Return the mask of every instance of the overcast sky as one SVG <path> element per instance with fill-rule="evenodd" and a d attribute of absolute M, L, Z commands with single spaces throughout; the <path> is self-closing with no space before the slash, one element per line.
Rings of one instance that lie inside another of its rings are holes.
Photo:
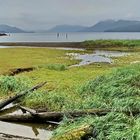
<path fill-rule="evenodd" d="M 20 27 L 24 29 L 30 30 L 47 29 L 53 26 L 61 24 L 73 24 L 90 26 L 101 20 L 112 19 L 125 19 L 140 20 L 140 0 L 0 0 L 0 24 L 6 24 Z"/>

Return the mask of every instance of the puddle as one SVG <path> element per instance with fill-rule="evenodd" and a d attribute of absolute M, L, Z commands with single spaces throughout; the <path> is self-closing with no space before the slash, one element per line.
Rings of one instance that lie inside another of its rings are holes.
<path fill-rule="evenodd" d="M 4 122 L 0 122 L 0 132 L 3 133 L 14 135 L 16 135 L 26 137 L 33 138 L 37 138 L 41 140 L 48 140 L 50 139 L 52 135 L 52 131 L 47 130 L 47 128 L 48 126 L 44 124 L 20 124 L 10 123 Z"/>
<path fill-rule="evenodd" d="M 116 51 L 106 51 L 100 50 L 96 50 L 91 54 L 87 54 L 71 53 L 67 53 L 67 55 L 72 56 L 73 56 L 74 59 L 80 60 L 82 61 L 78 64 L 74 65 L 72 65 L 72 67 L 76 66 L 80 66 L 87 65 L 93 63 L 109 63 L 109 64 L 113 63 L 113 59 L 112 61 L 111 57 L 119 57 L 123 56 L 128 55 L 128 53 Z"/>
<path fill-rule="evenodd" d="M 16 135 L 25 137 L 34 138 L 42 140 L 49 140 L 52 136 L 52 132 L 53 134 L 52 130 L 54 129 L 51 125 L 42 123 L 43 124 L 38 123 L 34 124 L 36 123 L 12 123 L 4 122 L 0 121 L 0 133 L 4 133 L 12 135 Z M 12 105 L 11 103 L 10 105 L 9 105 L 4 109 L 7 109 L 6 112 L 1 113 L 0 111 L 0 115 L 6 115 L 7 113 L 10 114 L 22 114 L 22 111 L 21 110 L 17 110 L 17 107 Z M 10 107 L 9 109 L 7 108 Z"/>

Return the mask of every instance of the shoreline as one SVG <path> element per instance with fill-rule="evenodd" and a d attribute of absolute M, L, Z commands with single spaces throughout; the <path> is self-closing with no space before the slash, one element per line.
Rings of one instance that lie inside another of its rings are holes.
<path fill-rule="evenodd" d="M 55 47 L 60 48 L 58 47 L 65 48 L 85 48 L 85 46 L 81 43 L 83 42 L 2 42 L 4 43 L 0 43 L 0 46 L 20 46 L 35 47 Z"/>
<path fill-rule="evenodd" d="M 97 49 L 105 50 L 122 51 L 133 51 L 135 50 L 140 51 L 140 40 L 135 41 L 129 40 L 88 40 L 90 41 L 76 42 L 0 42 L 0 46 L 4 48 L 11 48 L 15 47 L 18 48 L 22 47 L 31 48 L 63 48 L 80 49 L 92 50 Z"/>

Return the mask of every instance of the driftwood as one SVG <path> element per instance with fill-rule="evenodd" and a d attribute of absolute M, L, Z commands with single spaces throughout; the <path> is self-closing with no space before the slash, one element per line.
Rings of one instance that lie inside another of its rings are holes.
<path fill-rule="evenodd" d="M 31 109 L 26 107 L 20 106 L 19 107 L 22 111 L 24 113 L 28 112 L 32 115 L 36 115 L 37 114 L 36 110 Z"/>
<path fill-rule="evenodd" d="M 50 121 L 46 121 L 46 123 L 53 125 L 60 125 L 62 123 L 58 122 Z"/>
<path fill-rule="evenodd" d="M 121 111 L 109 109 L 92 109 L 79 111 L 75 111 L 59 112 L 45 112 L 41 113 L 35 112 L 37 111 L 26 107 L 24 107 L 20 106 L 20 108 L 24 113 L 29 112 L 28 114 L 24 114 L 16 115 L 17 114 L 11 115 L 6 115 L 0 116 L 0 121 L 17 122 L 56 122 L 56 123 L 61 121 L 62 120 L 64 116 L 71 117 L 77 117 L 85 115 L 92 115 L 103 116 L 109 113 L 110 112 L 122 112 L 126 114 L 127 115 L 131 115 L 131 114 L 135 115 L 140 113 L 139 109 L 132 112 L 126 111 Z"/>
<path fill-rule="evenodd" d="M 109 110 L 105 109 L 92 109 L 81 111 L 76 111 L 62 112 L 49 112 L 37 113 L 36 110 L 31 109 L 26 107 L 20 106 L 19 105 L 20 109 L 21 109 L 25 111 L 30 113 L 31 115 L 35 116 L 44 115 L 42 114 L 47 115 L 54 115 L 52 114 L 59 115 L 61 114 L 64 115 L 79 116 L 81 115 L 88 114 L 100 115 L 104 115 L 112 110 L 107 109 Z"/>
<path fill-rule="evenodd" d="M 11 69 L 7 72 L 2 75 L 5 75 L 12 76 L 25 72 L 29 72 L 34 70 L 36 68 L 32 67 L 27 67 L 29 68 L 19 68 Z"/>
<path fill-rule="evenodd" d="M 37 111 L 26 107 L 20 106 L 19 107 L 22 111 L 24 113 L 29 112 L 31 115 L 36 116 L 38 115 Z M 60 122 L 52 121 L 46 121 L 46 123 L 54 125 L 60 125 Z"/>
<path fill-rule="evenodd" d="M 9 104 L 23 96 L 30 92 L 34 92 L 33 91 L 38 89 L 45 85 L 47 83 L 45 82 L 42 83 L 37 85 L 28 90 L 22 92 L 6 100 L 2 102 L 0 102 L 0 110 Z"/>
<path fill-rule="evenodd" d="M 0 110 L 0 116 L 3 115 L 4 115 L 15 112 L 16 110 L 17 112 L 18 106 L 17 104 L 14 105 L 8 108 Z"/>
<path fill-rule="evenodd" d="M 92 109 L 93 110 L 76 111 L 70 112 L 50 112 L 40 113 L 36 113 L 33 111 L 25 108 L 23 109 L 27 111 L 28 112 L 30 112 L 30 114 L 13 115 L 8 115 L 0 116 L 0 121 L 16 122 L 42 122 L 53 121 L 58 122 L 62 120 L 64 116 L 78 117 L 84 115 L 98 115 L 100 116 L 105 115 L 109 112 L 111 111 L 109 110 L 99 110 L 101 109 L 96 110 Z"/>
<path fill-rule="evenodd" d="M 35 116 L 39 113 L 37 111 L 26 107 L 20 106 L 19 107 L 23 112 L 24 113 L 28 112 L 32 115 Z M 46 123 L 54 125 L 60 125 L 60 122 L 52 121 L 46 121 Z"/>
<path fill-rule="evenodd" d="M 13 135 L 2 133 L 0 133 L 0 140 L 38 140 L 40 139 L 31 138 L 20 136 Z"/>

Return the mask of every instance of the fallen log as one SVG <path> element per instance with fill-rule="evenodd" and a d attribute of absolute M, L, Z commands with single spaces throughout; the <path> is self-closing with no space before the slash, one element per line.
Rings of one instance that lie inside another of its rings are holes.
<path fill-rule="evenodd" d="M 26 107 L 20 106 L 19 107 L 23 112 L 24 113 L 28 112 L 32 115 L 36 115 L 37 114 L 36 110 L 31 109 Z"/>
<path fill-rule="evenodd" d="M 13 115 L 8 115 L 0 116 L 0 121 L 15 122 L 41 122 L 54 121 L 58 122 L 62 120 L 64 116 L 78 117 L 84 115 L 98 115 L 100 116 L 105 115 L 111 111 L 109 110 L 94 109 L 90 110 L 79 111 L 67 112 L 50 112 L 30 114 Z"/>
<path fill-rule="evenodd" d="M 43 82 L 43 83 L 37 85 L 28 90 L 22 92 L 12 97 L 11 97 L 8 99 L 0 103 L 0 110 L 9 104 L 23 96 L 30 92 L 34 92 L 33 91 L 38 89 L 45 85 L 47 82 Z"/>
<path fill-rule="evenodd" d="M 20 106 L 19 107 L 23 112 L 24 113 L 29 112 L 31 115 L 36 116 L 38 115 L 37 111 L 26 107 Z M 46 121 L 47 123 L 55 125 L 60 125 L 60 122 L 50 121 Z"/>
<path fill-rule="evenodd" d="M 63 118 L 64 116 L 71 117 L 78 117 L 86 115 L 92 115 L 103 116 L 111 112 L 114 112 L 123 113 L 127 115 L 131 115 L 131 114 L 135 115 L 140 113 L 140 111 L 138 110 L 132 112 L 126 111 L 121 111 L 109 109 L 92 109 L 80 111 L 75 111 L 59 112 L 51 112 L 35 113 L 37 112 L 33 110 L 25 107 L 23 107 L 21 108 L 25 110 L 23 111 L 26 111 L 30 113 L 31 114 L 25 114 L 15 115 L 17 114 L 11 115 L 6 115 L 0 116 L 0 121 L 15 122 L 45 122 L 49 121 L 60 122 Z"/>
<path fill-rule="evenodd" d="M 19 105 L 14 105 L 14 106 L 4 109 L 0 110 L 0 116 L 3 115 L 4 115 L 15 112 L 16 110 L 17 112 L 18 106 Z"/>
<path fill-rule="evenodd" d="M 2 75 L 14 76 L 21 73 L 25 72 L 29 72 L 34 70 L 36 68 L 32 67 L 27 67 L 29 68 L 19 68 L 11 69 L 7 72 Z"/>
<path fill-rule="evenodd" d="M 60 125 L 62 123 L 58 122 L 50 121 L 45 121 L 49 124 L 54 125 Z"/>
<path fill-rule="evenodd" d="M 85 114 L 92 114 L 96 115 L 94 114 L 99 115 L 97 114 L 101 115 L 104 115 L 104 113 L 107 114 L 105 113 L 112 111 L 110 109 L 106 110 L 108 109 L 91 109 L 80 111 L 81 110 L 77 111 L 62 112 L 47 112 L 37 113 L 36 110 L 21 106 L 19 106 L 19 108 L 25 111 L 30 113 L 32 115 L 39 115 L 37 116 L 42 115 L 50 115 L 54 114 L 61 115 L 59 114 L 66 115 L 77 116 Z"/>

